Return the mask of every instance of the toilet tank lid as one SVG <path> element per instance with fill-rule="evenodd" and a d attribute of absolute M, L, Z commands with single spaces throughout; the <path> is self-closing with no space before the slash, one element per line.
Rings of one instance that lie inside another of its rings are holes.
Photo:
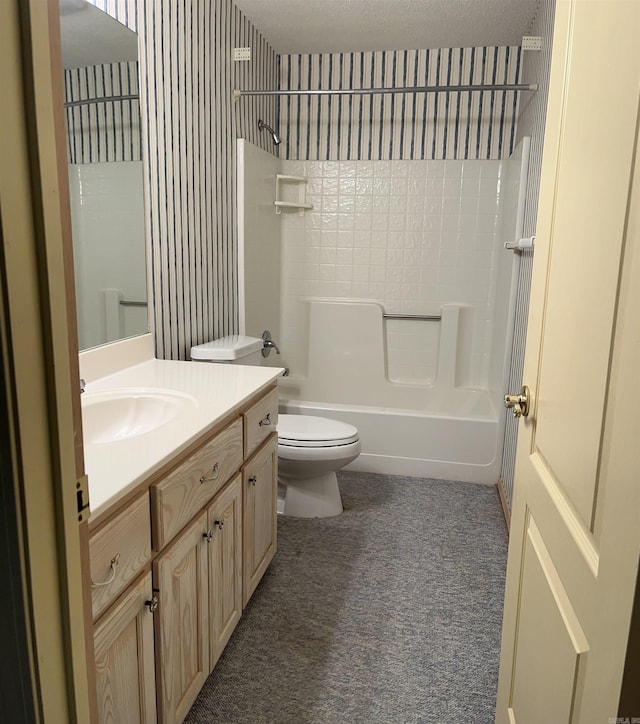
<path fill-rule="evenodd" d="M 230 335 L 206 343 L 194 346 L 191 349 L 190 355 L 192 360 L 211 361 L 225 361 L 238 359 L 262 349 L 263 345 L 263 339 L 242 335 Z"/>

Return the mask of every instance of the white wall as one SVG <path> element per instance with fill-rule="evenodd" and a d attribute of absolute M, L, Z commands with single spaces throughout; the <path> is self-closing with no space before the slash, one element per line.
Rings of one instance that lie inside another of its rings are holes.
<path fill-rule="evenodd" d="M 114 289 L 125 300 L 146 301 L 146 275 L 144 217 L 142 183 L 142 162 L 100 163 L 70 165 L 69 170 L 79 342 L 80 349 L 86 349 L 122 337 L 148 332 L 148 313 L 146 307 L 122 307 L 116 303 L 111 308 L 104 293 Z M 107 319 L 110 307 L 117 318 Z"/>
<path fill-rule="evenodd" d="M 491 353 L 489 387 L 495 400 L 499 403 L 506 390 L 508 383 L 508 368 L 511 355 L 511 351 L 519 269 L 523 253 L 505 249 L 504 243 L 515 241 L 523 236 L 524 207 L 527 184 L 526 180 L 528 171 L 530 143 L 528 137 L 521 140 L 511 157 L 503 162 L 501 193 L 502 197 L 502 222 L 499 239 L 500 243 L 495 288 L 495 296 L 493 334 Z"/>
<path fill-rule="evenodd" d="M 501 162 L 493 160 L 475 161 L 282 161 L 282 173 L 308 177 L 308 199 L 315 207 L 301 216 L 296 213 L 282 214 L 282 359 L 296 377 L 307 374 L 308 297 L 377 301 L 390 313 L 439 314 L 443 304 L 460 304 L 468 307 L 459 342 L 460 363 L 457 372 L 457 384 L 485 389 L 488 385 L 498 258 L 501 248 Z M 429 385 L 433 377 L 439 339 L 439 323 L 423 322 L 388 322 L 386 330 L 388 347 L 387 374 L 391 379 Z"/>
<path fill-rule="evenodd" d="M 537 210 L 546 118 L 555 11 L 555 0 L 541 0 L 536 18 L 530 31 L 531 35 L 542 37 L 542 50 L 523 53 L 522 77 L 527 83 L 538 83 L 538 92 L 527 95 L 521 102 L 517 133 L 518 139 L 528 135 L 531 139 L 531 149 L 523 232 L 525 236 L 535 235 Z M 531 279 L 534 253 L 527 252 L 522 255 L 519 273 L 512 357 L 507 388 L 512 393 L 519 391 L 523 382 L 523 371 Z M 519 421 L 511 416 L 507 416 L 501 477 L 507 501 L 510 507 L 513 494 L 515 463 Z"/>
<path fill-rule="evenodd" d="M 280 284 L 281 266 L 280 243 L 280 216 L 275 213 L 275 183 L 280 164 L 279 159 L 245 140 L 238 138 L 238 222 L 239 296 L 240 304 L 239 325 L 240 333 L 260 337 L 265 330 L 269 330 L 277 344 L 280 344 Z M 275 364 L 277 355 L 272 351 L 268 359 Z"/>

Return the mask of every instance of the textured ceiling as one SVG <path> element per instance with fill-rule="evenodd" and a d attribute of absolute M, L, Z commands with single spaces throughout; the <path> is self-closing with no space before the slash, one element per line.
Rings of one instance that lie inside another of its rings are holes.
<path fill-rule="evenodd" d="M 308 53 L 507 45 L 520 45 L 522 35 L 528 34 L 540 0 L 235 0 L 236 4 L 257 27 L 278 53 Z"/>

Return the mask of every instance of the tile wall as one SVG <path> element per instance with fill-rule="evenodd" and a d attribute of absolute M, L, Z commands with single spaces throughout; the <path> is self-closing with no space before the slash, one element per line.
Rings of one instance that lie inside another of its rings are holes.
<path fill-rule="evenodd" d="M 451 303 L 469 306 L 472 320 L 462 344 L 470 356 L 463 385 L 482 388 L 487 385 L 501 213 L 500 202 L 501 162 L 490 161 L 282 161 L 282 173 L 308 177 L 307 198 L 314 208 L 304 213 L 282 213 L 282 342 L 292 374 L 306 374 L 305 330 L 308 297 L 372 300 L 381 303 L 387 313 L 438 315 L 443 304 Z M 388 375 L 393 380 L 429 384 L 433 377 L 439 334 L 439 323 L 388 321 Z"/>

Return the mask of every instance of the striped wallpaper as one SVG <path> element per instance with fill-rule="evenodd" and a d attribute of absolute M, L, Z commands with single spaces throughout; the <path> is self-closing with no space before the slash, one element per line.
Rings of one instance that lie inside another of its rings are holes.
<path fill-rule="evenodd" d="M 282 97 L 279 104 L 279 125 L 283 140 L 283 158 L 297 160 L 331 160 L 498 159 L 508 157 L 514 147 L 519 94 L 514 92 L 491 92 L 349 96 L 326 96 Z M 521 49 L 516 46 L 346 53 L 280 56 L 280 88 L 289 90 L 308 89 L 341 89 L 382 87 L 516 83 L 520 81 Z"/>
<path fill-rule="evenodd" d="M 184 0 L 180 4 L 169 0 L 89 0 L 140 34 L 140 103 L 148 241 L 156 348 L 158 358 L 187 359 L 191 346 L 238 330 L 235 170 L 236 138 L 240 135 L 266 150 L 273 151 L 269 135 L 257 131 L 258 117 L 276 126 L 276 102 L 272 99 L 246 99 L 236 104 L 232 98 L 233 87 L 277 87 L 277 56 L 259 32 L 229 0 Z M 233 63 L 232 47 L 252 46 L 252 62 Z"/>
<path fill-rule="evenodd" d="M 536 222 L 547 106 L 555 8 L 555 0 L 542 0 L 535 23 L 529 34 L 543 37 L 543 51 L 525 53 L 523 71 L 528 82 L 538 82 L 539 90 L 521 103 L 521 112 L 518 122 L 518 140 L 523 136 L 531 136 L 531 147 L 524 222 L 524 237 L 533 236 L 536 232 Z M 519 273 L 515 315 L 513 345 L 510 365 L 508 389 L 510 393 L 518 393 L 523 383 L 523 374 L 533 259 L 533 252 L 523 252 Z M 502 483 L 509 509 L 513 496 L 516 450 L 519 424 L 517 419 L 507 414 L 501 474 Z"/>
<path fill-rule="evenodd" d="M 135 100 L 120 101 L 71 107 L 66 108 L 68 156 L 69 163 L 78 164 L 101 162 L 132 161 L 141 161 L 141 144 L 139 102 Z M 138 94 L 138 68 L 136 62 L 123 62 L 73 69 L 64 71 L 65 102 L 110 96 Z"/>
<path fill-rule="evenodd" d="M 279 154 L 288 159 L 389 159 L 498 158 L 508 156 L 516 141 L 515 121 L 521 99 L 511 92 L 294 99 L 254 98 L 232 99 L 232 88 L 255 88 L 356 87 L 447 83 L 518 82 L 521 78 L 521 50 L 513 47 L 277 56 L 266 40 L 230 0 L 95 0 L 89 1 L 139 33 L 140 110 L 151 293 L 157 357 L 186 360 L 191 345 L 238 330 L 238 297 L 235 177 L 236 173 L 236 138 L 242 137 L 269 152 L 275 151 L 269 134 L 256 130 L 259 117 L 279 130 L 284 139 Z M 232 47 L 251 46 L 253 55 L 251 62 L 233 63 Z"/>

